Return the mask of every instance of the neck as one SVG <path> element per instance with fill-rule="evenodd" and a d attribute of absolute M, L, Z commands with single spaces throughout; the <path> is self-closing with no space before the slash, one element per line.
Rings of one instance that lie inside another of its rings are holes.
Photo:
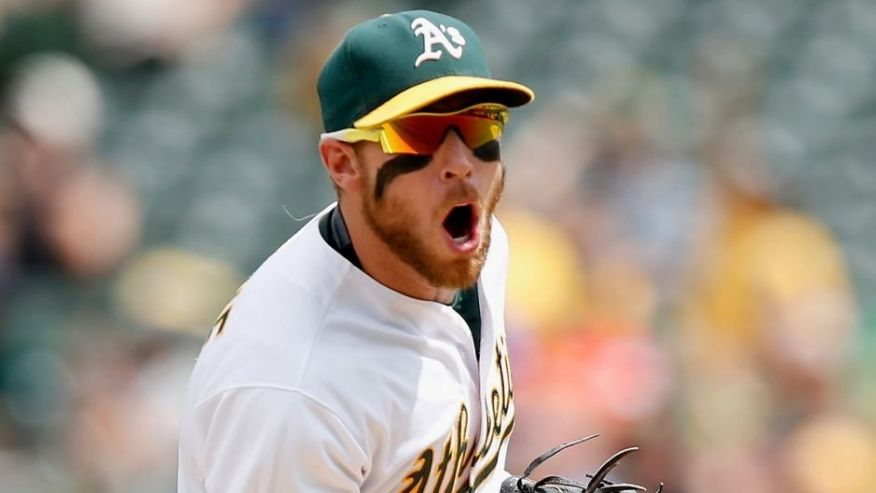
<path fill-rule="evenodd" d="M 450 304 L 453 300 L 457 290 L 450 288 L 442 288 L 434 286 L 413 268 L 398 257 L 375 233 L 367 223 L 361 209 L 348 201 L 339 201 L 339 207 L 344 218 L 353 246 L 365 272 L 380 283 L 402 294 L 418 299 Z"/>

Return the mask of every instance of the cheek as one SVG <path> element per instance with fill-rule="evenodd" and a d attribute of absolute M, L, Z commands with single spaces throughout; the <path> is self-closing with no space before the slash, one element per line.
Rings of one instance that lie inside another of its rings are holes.
<path fill-rule="evenodd" d="M 441 207 L 446 198 L 440 187 L 424 179 L 408 179 L 415 178 L 415 173 L 410 176 L 401 177 L 393 182 L 384 192 L 382 210 L 388 220 L 406 224 L 411 231 L 423 231 L 429 229 L 436 221 L 440 221 Z"/>
<path fill-rule="evenodd" d="M 480 190 L 481 196 L 485 197 L 494 190 L 501 188 L 504 176 L 504 168 L 498 163 L 493 163 L 489 164 L 485 164 L 483 168 L 478 172 L 482 173 L 480 181 Z"/>
<path fill-rule="evenodd" d="M 382 205 L 385 209 L 390 210 L 395 214 L 409 216 L 419 216 L 428 208 L 435 188 L 426 185 L 423 180 L 416 179 L 416 173 L 397 177 L 383 189 L 383 196 L 377 203 Z"/>

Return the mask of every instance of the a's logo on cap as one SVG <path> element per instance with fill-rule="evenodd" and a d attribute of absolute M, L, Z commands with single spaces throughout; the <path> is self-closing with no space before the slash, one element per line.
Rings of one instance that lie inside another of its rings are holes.
<path fill-rule="evenodd" d="M 442 49 L 432 50 L 437 45 L 441 45 L 454 58 L 459 59 L 462 55 L 466 41 L 458 29 L 452 26 L 448 27 L 442 24 L 437 26 L 427 19 L 423 17 L 418 17 L 410 24 L 416 36 L 422 36 L 424 43 L 424 51 L 416 59 L 414 64 L 416 68 L 423 62 L 429 60 L 439 60 L 443 53 Z"/>

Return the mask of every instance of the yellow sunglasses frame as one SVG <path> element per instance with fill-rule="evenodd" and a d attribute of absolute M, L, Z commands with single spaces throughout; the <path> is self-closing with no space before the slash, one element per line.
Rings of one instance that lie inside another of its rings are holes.
<path fill-rule="evenodd" d="M 376 127 L 362 128 L 348 128 L 321 134 L 320 139 L 333 139 L 348 143 L 354 143 L 362 141 L 368 141 L 380 143 L 382 150 L 388 154 L 395 154 L 400 152 L 394 151 L 387 137 L 387 132 L 393 131 L 391 126 L 393 122 L 413 117 L 439 117 L 472 116 L 498 122 L 499 132 L 495 137 L 499 137 L 510 116 L 508 109 L 505 105 L 489 103 L 481 103 L 450 113 L 438 113 L 424 112 L 407 114 L 396 119 L 385 122 Z"/>

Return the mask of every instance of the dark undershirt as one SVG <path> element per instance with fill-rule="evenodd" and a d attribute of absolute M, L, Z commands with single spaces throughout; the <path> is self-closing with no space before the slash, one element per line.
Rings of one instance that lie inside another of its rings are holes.
<path fill-rule="evenodd" d="M 328 244 L 356 267 L 364 271 L 350 239 L 349 234 L 342 216 L 338 208 L 336 207 L 323 216 L 319 223 L 319 229 L 322 236 Z M 466 322 L 471 332 L 477 359 L 479 359 L 480 349 L 481 321 L 477 285 L 457 291 L 451 306 Z"/>

